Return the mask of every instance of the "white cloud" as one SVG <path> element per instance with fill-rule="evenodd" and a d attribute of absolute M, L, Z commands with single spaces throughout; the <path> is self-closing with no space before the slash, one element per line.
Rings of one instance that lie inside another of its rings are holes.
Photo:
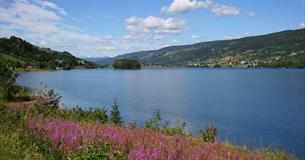
<path fill-rule="evenodd" d="M 240 9 L 235 7 L 231 6 L 216 4 L 214 6 L 213 4 L 212 11 L 212 12 L 216 14 L 218 16 L 230 16 L 239 15 L 240 11 Z"/>
<path fill-rule="evenodd" d="M 253 35 L 249 32 L 247 32 L 243 35 L 246 37 Z"/>
<path fill-rule="evenodd" d="M 39 45 L 42 46 L 46 46 L 48 44 L 45 40 L 41 40 L 43 41 L 40 41 Z"/>
<path fill-rule="evenodd" d="M 212 0 L 199 1 L 197 0 L 175 0 L 168 6 L 170 7 L 162 7 L 161 9 L 161 13 L 177 14 L 181 13 L 185 13 L 192 10 L 200 8 L 207 8 L 213 3 Z"/>
<path fill-rule="evenodd" d="M 166 47 L 173 46 L 181 45 L 182 43 L 179 41 L 175 39 L 163 45 L 162 47 Z"/>
<path fill-rule="evenodd" d="M 65 9 L 59 7 L 55 4 L 46 0 L 35 0 L 33 1 L 44 8 L 48 8 L 53 9 L 61 14 L 66 16 L 67 15 L 67 11 L 66 13 Z"/>
<path fill-rule="evenodd" d="M 57 13 L 44 9 L 36 5 L 32 4 L 26 0 L 18 0 L 14 2 L 10 8 L 7 8 L 1 7 L 0 14 L 1 12 L 1 21 L 8 22 L 13 22 L 17 20 L 32 21 L 54 21 L 59 20 L 62 18 L 61 17 L 57 15 Z"/>
<path fill-rule="evenodd" d="M 198 35 L 192 35 L 189 37 L 193 40 L 196 40 L 197 41 L 201 39 L 202 38 Z"/>
<path fill-rule="evenodd" d="M 245 37 L 245 35 L 239 36 L 241 35 L 225 35 L 227 36 L 223 36 L 223 37 L 219 39 L 224 40 L 228 40 L 237 39 Z"/>
<path fill-rule="evenodd" d="M 171 44 L 172 43 L 174 45 L 180 45 L 182 43 L 180 41 L 176 40 L 172 40 Z"/>
<path fill-rule="evenodd" d="M 299 28 L 301 29 L 305 28 L 305 23 L 303 21 L 301 24 L 300 22 Z"/>
<path fill-rule="evenodd" d="M 121 53 L 132 52 L 142 50 L 158 49 L 167 43 L 165 36 L 169 34 L 172 35 L 181 33 L 186 30 L 185 27 L 186 21 L 178 19 L 170 18 L 165 19 L 157 17 L 150 16 L 146 18 L 139 18 L 135 17 L 127 19 L 125 23 L 127 34 L 120 36 L 116 36 L 106 35 L 102 36 L 86 34 L 78 28 L 65 24 L 65 15 L 67 15 L 66 11 L 55 4 L 47 1 L 23 0 L 10 1 L 5 7 L 0 5 L 0 29 L 0 37 L 9 37 L 13 35 L 17 36 L 39 46 L 51 48 L 55 50 L 63 51 L 66 50 L 77 56 L 83 57 L 92 56 L 98 57 L 103 56 L 113 56 Z"/>
<path fill-rule="evenodd" d="M 243 34 L 229 35 L 224 36 L 221 38 L 219 39 L 223 40 L 227 40 L 236 39 L 247 37 L 252 36 L 252 33 L 248 32 L 246 32 Z"/>
<path fill-rule="evenodd" d="M 63 16 L 67 15 L 64 9 L 60 8 L 56 4 L 46 1 L 41 1 L 35 0 L 31 1 L 27 0 L 15 0 L 8 4 L 6 7 L 0 6 L 0 16 L 1 14 L 0 23 L 0 37 L 8 37 L 14 35 L 20 37 L 37 45 L 45 47 L 49 47 L 58 50 L 67 50 L 71 52 L 76 55 L 81 56 L 84 54 L 99 54 L 97 53 L 109 54 L 113 53 L 116 49 L 114 40 L 110 39 L 113 37 L 93 36 L 82 32 L 77 28 L 64 24 L 63 20 Z"/>
<path fill-rule="evenodd" d="M 251 17 L 256 16 L 256 12 L 252 11 L 248 13 L 249 14 L 247 15 Z"/>
<path fill-rule="evenodd" d="M 161 13 L 163 13 L 174 14 L 174 15 L 188 12 L 195 9 L 204 8 L 211 8 L 211 11 L 217 15 L 218 16 L 230 16 L 239 15 L 240 11 L 240 9 L 236 7 L 232 6 L 224 5 L 215 3 L 211 0 L 199 1 L 201 0 L 173 0 L 173 1 L 169 6 L 163 7 L 161 9 Z M 254 11 L 252 14 L 254 13 L 255 15 Z"/>
<path fill-rule="evenodd" d="M 146 18 L 131 17 L 125 20 L 126 29 L 132 34 L 143 33 L 164 34 L 164 33 L 177 34 L 181 33 L 185 30 L 185 26 L 186 22 L 187 21 L 178 19 L 170 18 L 165 19 L 161 18 L 152 16 L 149 16 Z"/>

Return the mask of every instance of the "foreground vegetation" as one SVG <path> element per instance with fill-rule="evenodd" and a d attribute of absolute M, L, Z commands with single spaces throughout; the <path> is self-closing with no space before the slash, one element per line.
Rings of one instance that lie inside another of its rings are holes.
<path fill-rule="evenodd" d="M 134 123 L 127 126 L 114 123 L 111 119 L 106 116 L 105 110 L 99 111 L 95 110 L 87 111 L 80 109 L 71 110 L 67 109 L 52 108 L 36 104 L 30 107 L 26 106 L 20 107 L 20 103 L 17 105 L 8 104 L 10 105 L 1 105 L 0 142 L 0 157 L 4 159 L 128 159 L 132 160 L 155 159 L 184 159 L 188 160 L 203 159 L 274 159 L 294 159 L 294 157 L 279 151 L 259 150 L 253 151 L 240 147 L 218 141 L 213 142 L 211 139 L 204 139 L 212 130 L 207 129 L 203 132 L 202 137 L 196 137 L 188 134 L 178 128 L 158 128 L 137 127 Z"/>
<path fill-rule="evenodd" d="M 296 159 L 292 156 L 281 151 L 261 150 L 249 150 L 245 148 L 221 142 L 216 139 L 217 131 L 215 127 L 211 126 L 206 126 L 200 137 L 194 136 L 184 130 L 185 123 L 181 123 L 173 127 L 169 127 L 169 122 L 163 121 L 159 112 L 155 112 L 151 119 L 147 120 L 144 127 L 137 127 L 134 123 L 126 125 L 120 116 L 119 105 L 115 100 L 109 115 L 105 108 L 90 109 L 86 110 L 79 108 L 67 109 L 58 107 L 61 96 L 53 90 L 47 90 L 43 88 L 35 94 L 31 95 L 24 89 L 14 85 L 14 73 L 9 65 L 0 61 L 1 76 L 0 87 L 1 91 L 0 114 L 0 159 L 24 159 L 28 160 L 53 159 L 110 159 L 123 160 L 127 159 L 134 160 L 161 160 L 165 159 L 172 160 L 186 160 L 219 159 L 230 160 L 247 159 L 251 160 L 262 159 L 272 159 L 276 160 L 285 159 Z"/>

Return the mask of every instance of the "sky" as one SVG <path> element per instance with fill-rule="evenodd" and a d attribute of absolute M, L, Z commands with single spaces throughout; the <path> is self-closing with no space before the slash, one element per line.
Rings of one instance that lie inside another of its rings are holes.
<path fill-rule="evenodd" d="M 101 0 L 0 0 L 0 37 L 9 37 L 14 35 L 41 47 L 45 47 L 60 51 L 67 51 L 78 57 L 98 57 L 113 56 L 138 51 L 157 49 L 168 46 L 190 44 L 208 41 L 239 38 L 248 36 L 259 35 L 291 29 L 299 29 L 305 27 L 305 0 L 110 0 L 112 1 Z"/>

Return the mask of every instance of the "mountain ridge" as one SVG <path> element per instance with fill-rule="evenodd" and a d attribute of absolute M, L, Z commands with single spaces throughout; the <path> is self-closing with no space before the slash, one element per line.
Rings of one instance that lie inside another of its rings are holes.
<path fill-rule="evenodd" d="M 139 61 L 143 64 L 148 65 L 180 66 L 213 66 L 217 64 L 225 67 L 238 66 L 246 66 L 255 67 L 259 66 L 264 67 L 305 67 L 305 43 L 305 29 L 299 29 L 295 30 L 288 30 L 272 33 L 229 40 L 220 40 L 205 42 L 201 42 L 193 44 L 166 47 L 155 50 L 140 51 L 128 53 L 109 58 L 104 59 L 98 62 L 100 64 L 110 64 L 119 59 L 134 59 Z"/>

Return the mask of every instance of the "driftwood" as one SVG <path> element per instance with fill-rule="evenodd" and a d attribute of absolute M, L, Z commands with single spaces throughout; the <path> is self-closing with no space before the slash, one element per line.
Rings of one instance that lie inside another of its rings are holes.
<path fill-rule="evenodd" d="M 40 96 L 35 98 L 37 101 L 38 102 L 43 105 L 49 106 L 52 107 L 57 107 L 60 101 L 60 99 L 51 99 L 47 97 L 44 97 Z"/>

